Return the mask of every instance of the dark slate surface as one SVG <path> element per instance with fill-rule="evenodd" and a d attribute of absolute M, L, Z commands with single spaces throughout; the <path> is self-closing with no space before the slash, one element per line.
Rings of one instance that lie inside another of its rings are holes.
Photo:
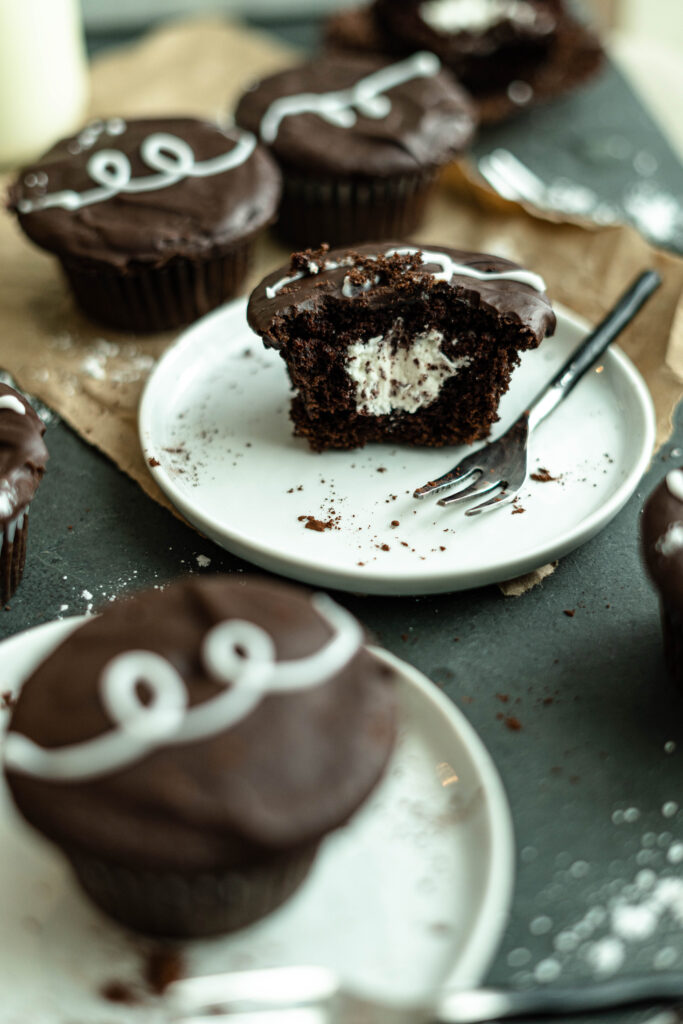
<path fill-rule="evenodd" d="M 520 599 L 506 599 L 493 587 L 467 593 L 416 599 L 339 597 L 388 648 L 429 675 L 457 703 L 481 735 L 501 772 L 512 806 L 518 849 L 517 883 L 511 919 L 489 979 L 497 983 L 531 984 L 534 971 L 559 982 L 590 980 L 595 956 L 586 943 L 610 933 L 598 910 L 583 926 L 579 949 L 571 951 L 573 929 L 591 907 L 605 907 L 642 869 L 680 876 L 681 867 L 666 863 L 666 852 L 683 834 L 683 812 L 664 817 L 663 805 L 680 799 L 683 750 L 683 705 L 664 677 L 656 600 L 638 558 L 638 517 L 644 498 L 683 452 L 672 458 L 672 449 L 683 448 L 683 417 L 679 416 L 673 440 L 659 453 L 633 499 L 601 535 L 563 560 L 554 576 Z M 31 512 L 30 555 L 25 578 L 8 611 L 0 612 L 0 635 L 6 636 L 58 616 L 76 614 L 135 587 L 168 581 L 186 572 L 249 572 L 251 567 L 205 541 L 143 495 L 139 489 L 62 424 L 53 421 L 47 431 L 52 463 Z M 487 134 L 479 146 L 507 145 L 542 173 L 568 172 L 613 200 L 633 173 L 619 162 L 585 160 L 586 148 L 604 124 L 627 139 L 634 151 L 646 150 L 656 156 L 659 187 L 674 191 L 681 171 L 666 143 L 617 71 L 610 70 L 596 86 Z M 683 933 L 669 914 L 654 935 L 627 944 L 624 971 L 683 968 Z M 614 1014 L 616 1024 L 647 1019 L 650 1013 L 642 1010 Z M 312 29 L 289 30 L 300 42 L 312 38 Z M 211 557 L 210 570 L 199 570 L 197 554 Z M 515 716 L 522 728 L 510 730 L 501 716 Z M 613 944 L 600 947 L 606 960 L 615 953 Z"/>

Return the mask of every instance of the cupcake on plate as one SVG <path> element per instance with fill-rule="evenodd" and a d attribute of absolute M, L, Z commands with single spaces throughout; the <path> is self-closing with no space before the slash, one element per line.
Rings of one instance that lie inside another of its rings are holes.
<path fill-rule="evenodd" d="M 394 673 L 365 649 L 362 629 L 351 615 L 325 596 L 260 579 L 181 581 L 162 591 L 150 591 L 111 606 L 71 634 L 25 682 L 12 715 L 5 745 L 5 774 L 15 802 L 27 820 L 62 849 L 87 893 L 109 916 L 142 933 L 179 938 L 214 934 L 244 926 L 279 906 L 305 878 L 322 838 L 348 820 L 379 781 L 393 747 L 396 725 Z"/>
<path fill-rule="evenodd" d="M 9 190 L 9 206 L 31 241 L 58 256 L 78 304 L 92 319 L 122 329 L 145 332 L 172 328 L 194 320 L 238 293 L 245 279 L 255 239 L 275 218 L 281 190 L 280 174 L 274 162 L 253 135 L 236 128 L 224 129 L 213 123 L 189 118 L 163 118 L 126 121 L 115 118 L 90 124 L 78 135 L 59 142 L 36 163 L 24 169 Z"/>
<path fill-rule="evenodd" d="M 0 605 L 4 605 L 13 595 L 23 575 L 28 535 L 29 507 L 44 473 L 48 454 L 43 438 L 45 426 L 25 398 L 7 385 L 0 383 Z"/>
<path fill-rule="evenodd" d="M 418 226 L 439 171 L 467 148 L 476 127 L 470 99 L 433 53 L 418 53 L 392 65 L 378 57 L 331 54 L 274 75 L 258 83 L 240 99 L 235 118 L 242 127 L 257 134 L 280 164 L 284 179 L 284 192 L 279 221 L 279 230 L 292 245 L 317 246 L 324 240 L 335 246 L 410 233 Z"/>
<path fill-rule="evenodd" d="M 314 450 L 354 448 L 373 441 L 428 446 L 467 444 L 487 436 L 497 417 L 498 406 L 522 351 L 536 347 L 555 329 L 555 318 L 541 277 L 499 257 L 433 246 L 424 247 L 394 242 L 330 251 L 296 253 L 291 264 L 269 275 L 252 293 L 248 308 L 249 324 L 267 346 L 279 350 L 297 393 L 290 408 L 296 435 L 305 438 Z"/>
<path fill-rule="evenodd" d="M 665 657 L 668 671 L 673 681 L 683 689 L 683 468 L 677 468 L 670 471 L 649 498 L 643 510 L 641 526 L 641 540 L 643 557 L 649 575 L 659 594 Z"/>

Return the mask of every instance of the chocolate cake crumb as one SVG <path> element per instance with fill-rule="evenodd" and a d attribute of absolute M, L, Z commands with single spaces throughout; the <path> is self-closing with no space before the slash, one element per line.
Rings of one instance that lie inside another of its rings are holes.
<path fill-rule="evenodd" d="M 380 546 L 380 549 L 383 551 L 388 551 L 390 550 L 390 546 L 389 545 L 385 543 Z"/>
<path fill-rule="evenodd" d="M 400 521 L 396 520 L 394 520 L 390 522 L 392 527 L 397 527 L 400 525 Z"/>
<path fill-rule="evenodd" d="M 144 971 L 145 981 L 150 991 L 157 995 L 162 995 L 171 984 L 179 980 L 184 975 L 184 959 L 179 950 L 168 947 L 158 947 L 150 952 L 147 956 Z"/>
<path fill-rule="evenodd" d="M 522 725 L 518 718 L 514 716 L 510 715 L 505 717 L 505 724 L 508 729 L 512 731 L 518 731 L 522 729 Z"/>
<path fill-rule="evenodd" d="M 548 469 L 541 467 L 537 472 L 530 474 L 532 480 L 539 482 L 552 482 L 560 480 L 562 476 L 552 476 Z"/>
<path fill-rule="evenodd" d="M 110 1002 L 119 1004 L 130 1005 L 135 1005 L 140 1003 L 140 998 L 127 983 L 114 980 L 104 984 L 99 990 L 101 997 Z"/>
<path fill-rule="evenodd" d="M 153 457 L 148 458 L 148 463 L 150 467 L 156 467 L 160 465 L 160 461 Z"/>
<path fill-rule="evenodd" d="M 511 514 L 515 515 L 516 514 L 520 514 L 525 513 L 526 509 L 521 506 L 514 506 Z"/>
<path fill-rule="evenodd" d="M 569 617 L 574 617 L 575 615 L 575 609 L 564 609 L 564 614 Z"/>
<path fill-rule="evenodd" d="M 497 699 L 503 703 L 508 703 L 509 699 L 509 694 L 498 693 L 495 695 Z"/>
<path fill-rule="evenodd" d="M 303 515 L 298 517 L 298 522 L 305 522 L 305 528 L 316 532 L 324 532 L 331 529 L 334 529 L 336 525 L 333 520 L 322 521 L 311 515 Z"/>
<path fill-rule="evenodd" d="M 10 690 L 0 693 L 0 709 L 5 710 L 12 710 L 16 703 L 16 699 Z"/>

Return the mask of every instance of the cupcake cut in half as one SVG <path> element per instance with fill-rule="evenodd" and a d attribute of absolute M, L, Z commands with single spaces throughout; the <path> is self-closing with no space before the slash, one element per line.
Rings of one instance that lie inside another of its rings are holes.
<path fill-rule="evenodd" d="M 115 327 L 144 332 L 172 328 L 194 320 L 238 292 L 244 281 L 257 234 L 275 219 L 281 188 L 280 171 L 252 134 L 189 118 L 163 118 L 125 121 L 115 118 L 92 123 L 76 136 L 59 142 L 36 163 L 24 169 L 9 191 L 9 205 L 29 239 L 58 257 L 78 303 L 91 318 Z"/>
<path fill-rule="evenodd" d="M 475 118 L 470 99 L 433 53 L 418 53 L 392 65 L 380 58 L 345 54 L 325 56 L 264 79 L 243 96 L 236 110 L 236 122 L 258 135 L 282 167 L 285 190 L 277 228 L 292 245 L 317 247 L 324 239 L 336 246 L 409 234 L 420 221 L 439 170 L 463 152 L 474 134 Z"/>
<path fill-rule="evenodd" d="M 281 904 L 305 878 L 322 838 L 348 820 L 379 781 L 392 750 L 396 727 L 395 673 L 366 650 L 362 628 L 351 615 L 328 598 L 294 587 L 257 580 L 216 579 L 181 582 L 116 603 L 75 631 L 35 671 L 21 689 L 5 743 L 5 773 L 16 804 L 26 819 L 63 850 L 84 889 L 104 911 L 135 931 L 177 938 L 214 934 L 244 926 Z"/>
<path fill-rule="evenodd" d="M 265 279 L 253 292 L 248 307 L 248 322 L 267 346 L 279 350 L 297 392 L 290 411 L 297 435 L 305 438 L 314 450 L 355 448 L 372 441 L 428 446 L 467 444 L 487 436 L 497 417 L 498 405 L 523 350 L 536 348 L 545 336 L 553 333 L 556 323 L 542 278 L 505 259 L 435 246 L 420 248 L 403 243 L 386 243 L 345 250 L 296 253 L 289 268 L 282 268 Z"/>
<path fill-rule="evenodd" d="M 43 438 L 45 426 L 25 398 L 7 385 L 0 383 L 0 605 L 4 605 L 14 593 L 22 577 L 25 563 L 28 535 L 29 507 L 44 473 L 48 454 Z"/>

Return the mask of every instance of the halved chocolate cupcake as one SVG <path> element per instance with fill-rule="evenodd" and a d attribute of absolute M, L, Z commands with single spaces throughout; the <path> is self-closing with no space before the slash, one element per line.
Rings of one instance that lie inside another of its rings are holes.
<path fill-rule="evenodd" d="M 357 447 L 373 441 L 429 446 L 464 444 L 486 437 L 497 418 L 498 405 L 523 350 L 533 348 L 554 331 L 555 319 L 541 278 L 506 259 L 434 246 L 420 248 L 399 242 L 362 246 L 354 251 L 308 251 L 294 256 L 291 266 L 272 273 L 253 291 L 248 308 L 248 321 L 267 346 L 279 349 L 297 393 L 290 408 L 296 435 L 306 438 L 313 450 Z"/>
<path fill-rule="evenodd" d="M 172 328 L 194 320 L 239 292 L 247 272 L 255 240 L 261 230 L 275 219 L 282 184 L 277 166 L 252 134 L 189 118 L 165 118 L 124 121 L 118 117 L 92 123 L 76 136 L 60 141 L 35 164 L 24 169 L 9 191 L 9 205 L 29 239 L 58 257 L 80 307 L 95 320 L 120 328 L 144 332 Z"/>
<path fill-rule="evenodd" d="M 259 136 L 281 166 L 284 178 L 284 194 L 277 228 L 293 246 L 317 246 L 324 240 L 338 246 L 411 233 L 420 221 L 439 171 L 464 151 L 473 136 L 476 120 L 469 97 L 433 53 L 419 53 L 393 64 L 376 57 L 345 54 L 327 55 L 262 80 L 242 97 L 235 114 L 238 124 Z"/>
<path fill-rule="evenodd" d="M 350 614 L 323 595 L 258 579 L 218 579 L 188 580 L 116 603 L 77 630 L 37 668 L 21 689 L 5 742 L 5 772 L 14 800 L 26 819 L 64 851 L 83 887 L 103 910 L 132 929 L 171 938 L 208 935 L 244 926 L 282 903 L 305 878 L 323 836 L 345 823 L 379 781 L 393 747 L 396 725 L 395 673 L 365 648 L 362 628 Z"/>
<path fill-rule="evenodd" d="M 43 439 L 45 426 L 25 398 L 7 385 L 0 383 L 0 605 L 5 604 L 14 593 L 23 575 L 28 535 L 29 507 L 44 473 L 48 455 Z"/>

